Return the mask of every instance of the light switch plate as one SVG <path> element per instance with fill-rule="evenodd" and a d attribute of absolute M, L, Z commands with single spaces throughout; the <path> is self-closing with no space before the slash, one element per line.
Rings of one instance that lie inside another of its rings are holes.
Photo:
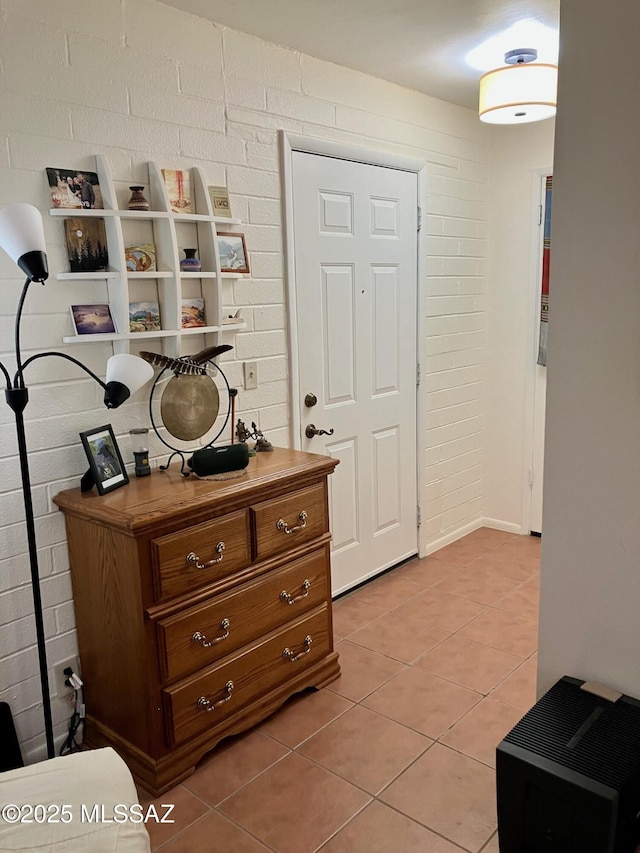
<path fill-rule="evenodd" d="M 257 362 L 253 361 L 244 362 L 244 386 L 245 390 L 252 390 L 257 388 L 258 381 L 257 380 Z"/>

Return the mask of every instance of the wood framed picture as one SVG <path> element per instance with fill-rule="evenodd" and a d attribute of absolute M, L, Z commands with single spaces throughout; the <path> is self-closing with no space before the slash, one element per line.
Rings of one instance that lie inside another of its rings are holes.
<path fill-rule="evenodd" d="M 99 304 L 89 304 L 71 305 L 71 315 L 76 335 L 101 334 L 115 333 L 117 331 L 111 313 L 108 303 L 101 303 Z"/>
<path fill-rule="evenodd" d="M 244 234 L 240 233 L 226 233 L 222 234 L 218 234 L 218 244 L 221 268 L 221 272 L 226 272 L 249 273 L 250 271 L 245 241 Z"/>
<path fill-rule="evenodd" d="M 93 172 L 47 167 L 46 170 L 52 201 L 53 208 L 71 208 L 104 209 L 104 204 L 97 174 Z"/>
<path fill-rule="evenodd" d="M 129 480 L 111 425 L 109 424 L 87 431 L 79 433 L 99 495 L 102 495 L 129 482 Z"/>
<path fill-rule="evenodd" d="M 70 267 L 70 271 L 79 273 L 106 270 L 108 266 L 108 252 L 104 218 L 77 218 L 64 219 L 65 234 Z"/>

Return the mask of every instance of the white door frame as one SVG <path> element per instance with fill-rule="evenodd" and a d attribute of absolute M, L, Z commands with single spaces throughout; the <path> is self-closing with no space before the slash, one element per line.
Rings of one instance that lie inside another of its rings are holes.
<path fill-rule="evenodd" d="M 553 174 L 553 167 L 534 169 L 532 180 L 531 254 L 528 314 L 527 351 L 530 355 L 527 359 L 525 393 L 525 428 L 524 432 L 522 482 L 523 486 L 522 501 L 522 534 L 531 534 L 532 495 L 530 477 L 533 455 L 535 386 L 535 372 L 537 360 L 537 346 L 540 316 L 540 293 L 542 270 L 542 243 L 544 220 L 544 203 L 543 178 Z M 541 206 L 542 221 L 539 220 Z"/>
<path fill-rule="evenodd" d="M 281 162 L 283 181 L 285 256 L 285 269 L 289 326 L 289 361 L 291 413 L 290 426 L 290 440 L 294 449 L 301 449 L 300 432 L 301 427 L 299 381 L 299 349 L 296 301 L 296 279 L 294 257 L 293 178 L 292 169 L 292 152 L 297 151 L 416 173 L 418 178 L 418 204 L 422 217 L 426 219 L 427 201 L 426 161 L 420 159 L 293 133 L 281 130 L 279 134 L 281 143 Z M 418 365 L 424 365 L 425 357 L 426 298 L 426 229 L 422 227 L 418 232 L 416 331 Z M 416 410 L 417 512 L 421 512 L 426 477 L 425 462 L 426 397 L 417 391 Z M 418 547 L 420 558 L 427 555 L 426 524 L 418 526 Z"/>

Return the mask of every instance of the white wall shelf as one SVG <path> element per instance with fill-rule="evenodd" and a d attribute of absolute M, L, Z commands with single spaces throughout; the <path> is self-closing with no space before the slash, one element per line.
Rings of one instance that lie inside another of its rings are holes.
<path fill-rule="evenodd" d="M 218 230 L 241 225 L 240 219 L 214 216 L 204 175 L 197 166 L 189 170 L 192 213 L 173 212 L 161 170 L 156 163 L 148 162 L 148 180 L 144 192 L 150 203 L 150 211 L 122 209 L 128 198 L 121 193 L 119 199 L 114 183 L 103 159 L 97 155 L 96 167 L 105 209 L 53 208 L 49 213 L 56 218 L 104 218 L 110 269 L 96 272 L 58 272 L 55 277 L 61 281 L 104 281 L 112 317 L 117 329 L 129 329 L 129 303 L 158 302 L 163 330 L 146 332 L 126 332 L 63 337 L 64 344 L 112 341 L 114 352 L 129 352 L 131 342 L 156 338 L 161 339 L 164 353 L 174 357 L 182 355 L 181 340 L 198 334 L 208 336 L 205 345 L 217 345 L 220 333 L 246 329 L 244 320 L 223 323 L 220 280 L 247 278 L 248 274 L 221 272 L 217 238 Z M 138 272 L 127 270 L 124 254 L 125 246 L 152 243 L 156 250 L 156 261 L 161 270 Z M 182 328 L 183 302 L 202 299 L 206 327 Z M 196 272 L 180 271 L 180 262 L 183 247 L 196 248 L 204 270 Z M 99 301 L 94 289 L 90 300 Z"/>
<path fill-rule="evenodd" d="M 135 271 L 127 270 L 126 273 L 128 279 L 151 279 L 170 278 L 174 276 L 173 271 L 160 271 L 156 270 L 152 271 Z"/>
<path fill-rule="evenodd" d="M 87 272 L 62 272 L 55 275 L 55 279 L 62 281 L 87 280 L 102 280 L 116 278 L 120 278 L 120 272 L 109 270 L 101 270 L 103 271 Z"/>

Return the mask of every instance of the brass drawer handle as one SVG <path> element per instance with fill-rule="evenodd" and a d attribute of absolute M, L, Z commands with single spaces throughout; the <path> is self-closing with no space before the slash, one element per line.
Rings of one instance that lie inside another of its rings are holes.
<path fill-rule="evenodd" d="M 304 510 L 299 513 L 298 518 L 300 520 L 301 524 L 290 528 L 285 520 L 279 519 L 276 524 L 277 529 L 282 531 L 286 534 L 291 534 L 306 527 L 307 518 L 307 514 Z"/>
<path fill-rule="evenodd" d="M 284 590 L 281 591 L 279 597 L 281 601 L 290 605 L 291 605 L 307 597 L 311 584 L 309 580 L 305 579 L 301 585 L 303 591 L 300 595 L 293 597 Z"/>
<path fill-rule="evenodd" d="M 227 695 L 216 702 L 212 702 L 204 696 L 201 696 L 197 701 L 197 707 L 200 709 L 206 709 L 207 712 L 212 712 L 218 707 L 229 701 L 232 697 L 232 692 L 234 688 L 234 683 L 230 680 L 226 683 L 225 688 Z"/>
<path fill-rule="evenodd" d="M 223 634 L 208 641 L 206 635 L 199 631 L 196 631 L 192 636 L 192 641 L 197 644 L 200 643 L 205 648 L 209 648 L 218 643 L 228 638 L 229 634 L 230 622 L 228 618 L 224 618 L 220 624 Z"/>
<path fill-rule="evenodd" d="M 186 560 L 189 565 L 195 565 L 196 568 L 200 570 L 210 567 L 222 561 L 223 557 L 223 552 L 225 548 L 224 542 L 222 541 L 217 544 L 215 549 L 218 557 L 211 560 L 205 563 L 201 562 L 199 556 L 193 551 L 186 555 Z"/>
<path fill-rule="evenodd" d="M 305 649 L 297 654 L 292 651 L 287 647 L 284 649 L 282 654 L 284 658 L 292 662 L 296 661 L 308 654 L 311 650 L 312 638 L 309 634 L 304 639 L 303 644 L 304 642 Z"/>

